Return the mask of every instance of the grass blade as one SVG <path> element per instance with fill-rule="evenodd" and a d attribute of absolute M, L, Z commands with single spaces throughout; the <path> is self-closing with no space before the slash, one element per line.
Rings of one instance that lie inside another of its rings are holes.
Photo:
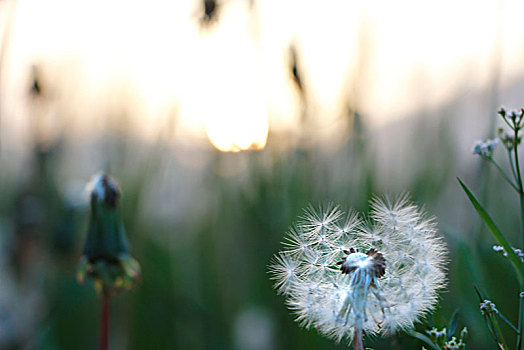
<path fill-rule="evenodd" d="M 493 220 L 488 213 L 469 189 L 461 180 L 460 178 L 457 178 L 459 182 L 463 189 L 475 208 L 478 213 L 487 226 L 497 242 L 504 248 L 506 252 L 508 257 L 516 271 L 519 282 L 522 286 L 524 279 L 524 266 L 520 259 L 514 251 L 511 245 L 498 228 Z"/>
<path fill-rule="evenodd" d="M 408 330 L 407 333 L 409 335 L 412 337 L 420 340 L 430 347 L 435 350 L 439 350 L 439 349 L 430 339 L 430 338 L 423 334 L 414 330 Z"/>
<path fill-rule="evenodd" d="M 450 341 L 452 337 L 455 332 L 457 326 L 458 318 L 458 309 L 456 309 L 452 316 L 447 329 L 447 341 Z"/>

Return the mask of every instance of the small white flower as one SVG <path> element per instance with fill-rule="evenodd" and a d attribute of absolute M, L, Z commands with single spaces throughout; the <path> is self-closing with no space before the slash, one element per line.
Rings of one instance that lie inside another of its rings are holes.
<path fill-rule="evenodd" d="M 481 156 L 482 157 L 487 157 L 487 158 L 491 157 L 496 147 L 499 142 L 498 138 L 494 139 L 488 139 L 485 141 L 477 141 L 472 151 L 473 154 L 477 154 Z"/>
<path fill-rule="evenodd" d="M 444 286 L 445 278 L 444 266 L 446 249 L 442 239 L 437 233 L 436 222 L 404 197 L 392 202 L 387 199 L 373 199 L 370 222 L 363 222 L 355 212 L 345 216 L 338 207 L 330 206 L 318 212 L 310 207 L 298 223 L 289 232 L 282 251 L 274 258 L 270 271 L 277 290 L 286 296 L 288 305 L 296 314 L 296 320 L 303 326 L 317 328 L 321 333 L 338 341 L 345 338 L 351 341 L 356 331 L 363 331 L 367 334 L 391 333 L 399 329 L 410 327 L 426 312 L 432 310 L 437 300 L 437 291 Z"/>
<path fill-rule="evenodd" d="M 507 254 L 502 246 L 496 245 L 495 245 L 491 248 L 496 252 L 503 252 L 504 256 L 507 256 Z"/>
<path fill-rule="evenodd" d="M 503 247 L 498 245 L 494 245 L 492 248 L 495 252 L 499 252 L 500 253 L 505 257 L 509 256 L 508 255 L 508 254 Z M 523 262 L 524 264 L 524 252 L 521 251 L 523 250 L 516 248 L 512 248 L 515 253 L 519 258 L 520 256 L 521 262 Z"/>
<path fill-rule="evenodd" d="M 497 314 L 499 313 L 497 309 L 495 304 L 489 300 L 485 299 L 480 305 L 480 308 L 481 312 L 483 315 L 492 314 Z"/>

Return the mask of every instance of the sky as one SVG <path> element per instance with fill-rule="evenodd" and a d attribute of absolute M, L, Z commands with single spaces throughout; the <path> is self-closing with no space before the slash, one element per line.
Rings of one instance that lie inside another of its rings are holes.
<path fill-rule="evenodd" d="M 217 149 L 233 151 L 264 147 L 269 132 L 293 132 L 303 117 L 302 97 L 314 116 L 312 131 L 320 135 L 335 135 L 348 105 L 365 115 L 370 125 L 379 126 L 414 113 L 418 110 L 442 105 L 464 90 L 485 88 L 497 82 L 502 85 L 521 79 L 524 72 L 524 33 L 515 14 L 524 13 L 524 2 L 516 0 L 365 1 L 221 0 L 215 21 L 201 26 L 202 10 L 200 1 L 125 1 L 5 0 L 0 3 L 0 27 L 3 52 L 0 59 L 0 106 L 3 140 L 17 140 L 29 135 L 37 112 L 47 138 L 65 134 L 83 138 L 110 128 L 126 128 L 149 141 L 168 131 L 182 141 L 209 140 Z M 38 113 L 28 93 L 34 66 L 38 67 L 47 102 L 39 104 Z M 295 88 L 290 71 L 290 46 L 295 48 L 306 97 Z M 128 118 L 124 124 L 120 118 L 123 114 Z"/>

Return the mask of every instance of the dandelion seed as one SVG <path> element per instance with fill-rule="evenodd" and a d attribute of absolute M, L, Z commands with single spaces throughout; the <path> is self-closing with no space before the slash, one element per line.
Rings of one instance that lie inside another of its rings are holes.
<path fill-rule="evenodd" d="M 372 208 L 369 222 L 364 223 L 357 214 L 351 213 L 345 217 L 339 207 L 329 206 L 318 211 L 311 207 L 306 209 L 305 214 L 289 232 L 284 248 L 274 259 L 270 267 L 270 273 L 278 292 L 286 296 L 288 306 L 296 315 L 296 321 L 306 327 L 314 326 L 321 333 L 338 341 L 344 339 L 362 344 L 361 334 L 389 334 L 400 329 L 410 327 L 425 313 L 432 310 L 437 300 L 437 291 L 443 287 L 445 279 L 444 267 L 446 249 L 441 237 L 437 235 L 436 221 L 427 216 L 404 196 L 395 201 L 376 198 L 371 202 Z"/>

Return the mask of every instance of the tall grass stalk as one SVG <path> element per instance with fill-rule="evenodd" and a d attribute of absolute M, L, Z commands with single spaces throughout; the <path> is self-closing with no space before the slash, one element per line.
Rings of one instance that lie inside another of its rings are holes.
<path fill-rule="evenodd" d="M 494 165 L 497 170 L 503 177 L 519 195 L 521 228 L 521 246 L 524 246 L 524 189 L 519 161 L 518 146 L 521 141 L 519 133 L 523 126 L 524 110 L 507 112 L 503 107 L 498 112 L 505 123 L 512 131 L 510 136 L 500 127 L 498 131 L 498 139 L 482 142 L 478 142 L 473 151 L 474 154 L 477 154 Z M 461 185 L 467 195 L 477 211 L 490 230 L 496 240 L 498 241 L 508 258 L 514 266 L 516 275 L 518 279 L 520 292 L 524 291 L 524 265 L 522 259 L 517 255 L 512 246 L 496 225 L 488 213 L 463 182 L 459 179 Z M 514 182 L 509 177 L 493 158 L 493 152 L 498 141 L 502 142 L 507 151 L 511 172 Z M 522 349 L 522 337 L 524 326 L 524 302 L 522 296 L 519 296 L 519 307 L 518 326 L 516 348 L 518 350 Z M 496 338 L 503 339 L 496 317 L 493 317 Z"/>
<path fill-rule="evenodd" d="M 521 174 L 518 155 L 518 135 L 520 128 L 520 123 L 517 123 L 513 129 L 514 133 L 514 138 L 515 142 L 514 149 L 514 154 L 516 175 L 516 179 L 518 187 L 519 199 L 520 204 L 521 224 L 521 246 L 524 246 L 524 191 Z M 524 324 L 524 302 L 522 296 L 519 299 L 519 315 L 518 328 L 519 332 L 517 338 L 517 349 L 521 350 L 522 346 L 522 336 Z M 524 287 L 521 280 L 520 291 L 524 290 Z M 510 155 L 510 164 L 511 162 L 511 152 Z"/>

